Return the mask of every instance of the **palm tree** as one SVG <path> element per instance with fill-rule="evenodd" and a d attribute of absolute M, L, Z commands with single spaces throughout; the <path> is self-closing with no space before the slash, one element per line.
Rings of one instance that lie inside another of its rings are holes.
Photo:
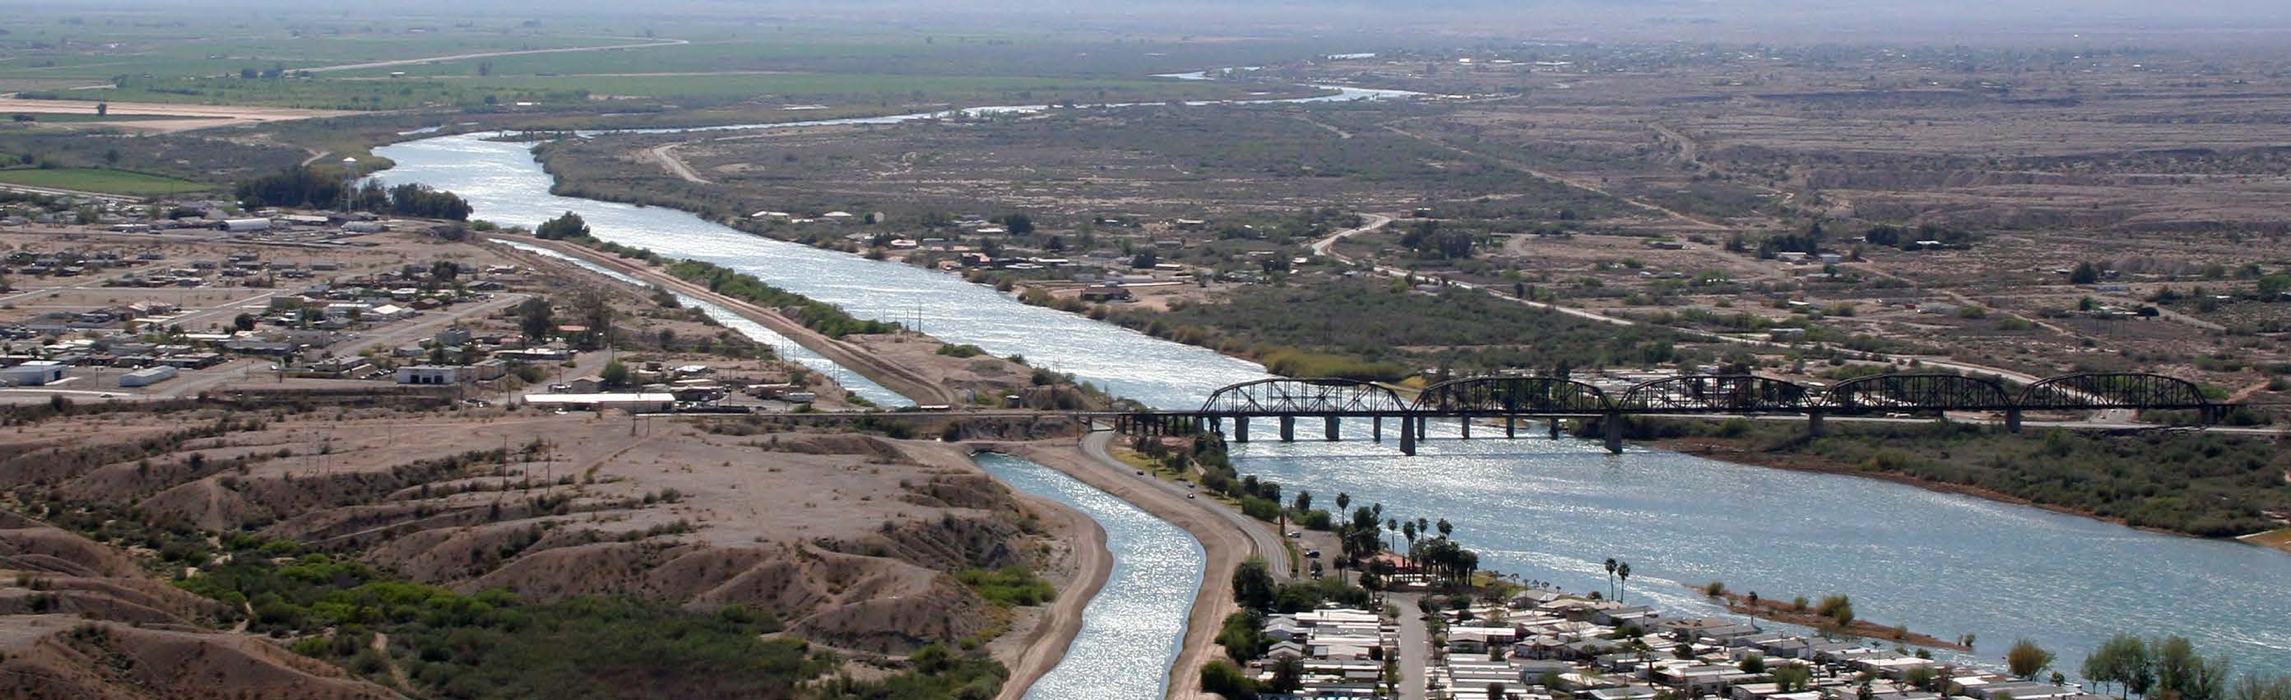
<path fill-rule="evenodd" d="M 1348 493 L 1340 492 L 1336 497 L 1337 512 L 1340 514 L 1348 512 L 1351 499 Z"/>
<path fill-rule="evenodd" d="M 1437 523 L 1437 528 L 1441 534 L 1442 538 L 1448 538 L 1452 533 L 1454 529 L 1453 525 L 1443 518 Z"/>
<path fill-rule="evenodd" d="M 1618 568 L 1618 561 L 1611 557 L 1605 560 L 1604 567 L 1610 579 L 1610 598 L 1614 597 L 1615 592 L 1614 587 L 1614 575 Z"/>
<path fill-rule="evenodd" d="M 1627 581 L 1631 573 L 1630 565 L 1626 562 L 1622 562 L 1617 565 L 1615 573 L 1620 579 L 1622 584 L 1627 585 Z M 1621 598 L 1618 592 L 1617 599 L 1619 602 Z"/>
<path fill-rule="evenodd" d="M 1409 552 L 1411 557 L 1413 556 L 1414 546 L 1419 532 L 1415 522 L 1411 521 L 1402 523 L 1402 528 L 1403 534 L 1409 544 Z"/>

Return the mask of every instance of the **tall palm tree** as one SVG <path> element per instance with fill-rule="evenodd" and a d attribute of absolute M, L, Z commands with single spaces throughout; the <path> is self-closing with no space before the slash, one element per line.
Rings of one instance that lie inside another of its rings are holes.
<path fill-rule="evenodd" d="M 1618 568 L 1618 561 L 1611 557 L 1605 560 L 1604 567 L 1610 580 L 1610 598 L 1614 597 L 1615 592 L 1614 587 L 1614 575 Z"/>
<path fill-rule="evenodd" d="M 1627 581 L 1631 573 L 1630 565 L 1626 562 L 1618 563 L 1615 574 L 1620 578 L 1622 584 L 1627 585 Z M 1619 602 L 1621 598 L 1618 592 L 1617 599 Z"/>

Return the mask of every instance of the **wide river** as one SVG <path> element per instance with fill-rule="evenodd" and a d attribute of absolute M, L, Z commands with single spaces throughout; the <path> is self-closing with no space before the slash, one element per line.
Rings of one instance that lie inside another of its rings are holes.
<path fill-rule="evenodd" d="M 1579 440 L 1430 441 L 1418 458 L 1370 442 L 1253 442 L 1234 451 L 1240 468 L 1313 493 L 1326 504 L 1341 490 L 1360 502 L 1382 502 L 1390 515 L 1451 520 L 1461 542 L 1484 552 L 1483 566 L 1582 590 L 1605 590 L 1601 560 L 1614 556 L 1634 565 L 1627 595 L 1682 615 L 1716 610 L 1683 586 L 1715 580 L 1768 596 L 1850 594 L 1861 617 L 1946 637 L 1977 634 L 1979 660 L 1998 665 L 2010 640 L 2026 636 L 2059 653 L 2061 669 L 2070 673 L 2096 643 L 2117 631 L 2184 634 L 2205 650 L 2232 655 L 2239 667 L 2291 672 L 2291 556 L 2239 544 L 2166 536 L 2085 519 L 1872 480 L 1755 468 L 1639 448 L 1616 457 Z M 920 317 L 925 332 L 1077 375 L 1122 396 L 1165 408 L 1193 408 L 1217 387 L 1267 376 L 1251 363 L 1035 306 L 946 274 L 752 236 L 680 211 L 558 197 L 525 145 L 457 135 L 401 143 L 375 151 L 397 163 L 381 180 L 427 184 L 468 198 L 480 219 L 531 227 L 566 210 L 581 213 L 599 238 L 731 267 L 868 318 L 903 322 Z M 1153 644 L 1077 643 L 1069 663 L 1087 669 L 1168 656 L 1181 622 Z M 1117 606 L 1170 592 L 1117 583 L 1100 595 Z M 1101 696 L 1146 700 L 1156 693 Z"/>

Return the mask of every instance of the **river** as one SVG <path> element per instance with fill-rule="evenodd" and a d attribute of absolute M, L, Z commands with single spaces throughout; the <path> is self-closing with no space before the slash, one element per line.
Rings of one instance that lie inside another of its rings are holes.
<path fill-rule="evenodd" d="M 2241 667 L 2291 672 L 2291 556 L 2236 544 L 2183 538 L 1879 481 L 1747 467 L 1637 448 L 1617 458 L 1580 441 L 1432 441 L 1417 459 L 1373 443 L 1257 442 L 1236 449 L 1238 467 L 1330 499 L 1338 490 L 1385 504 L 1392 515 L 1451 519 L 1463 544 L 1486 551 L 1483 565 L 1581 590 L 1604 590 L 1600 560 L 1613 555 L 1634 563 L 1632 590 L 1683 613 L 1710 609 L 1676 584 L 1724 580 L 1734 590 L 1779 594 L 1850 594 L 1860 616 L 1942 636 L 1978 635 L 1980 660 L 1997 665 L 2009 640 L 2026 636 L 2057 652 L 2067 672 L 2103 638 L 2119 631 L 2183 633 L 2207 651 L 2230 654 Z M 456 134 L 377 148 L 398 166 L 376 176 L 388 182 L 420 182 L 465 196 L 481 219 L 530 227 L 565 210 L 581 213 L 599 238 L 724 265 L 874 320 L 920 320 L 924 332 L 1074 374 L 1111 391 L 1159 407 L 1194 407 L 1218 386 L 1267 376 L 1251 363 L 1039 307 L 945 274 L 752 236 L 676 210 L 558 197 L 526 146 Z M 1152 596 L 1110 585 L 1102 597 Z"/>

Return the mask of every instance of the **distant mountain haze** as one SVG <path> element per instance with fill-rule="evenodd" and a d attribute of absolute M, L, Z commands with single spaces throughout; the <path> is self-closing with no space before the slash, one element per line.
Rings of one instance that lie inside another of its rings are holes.
<path fill-rule="evenodd" d="M 2199 36 L 2230 42 L 2278 37 L 2291 25 L 2291 0 L 2205 0 L 2185 2 L 2146 0 L 1599 0 L 1274 0 L 1265 2 L 1184 0 L 667 0 L 633 3 L 622 0 L 395 0 L 385 3 L 333 0 L 0 0 L 0 10 L 19 8 L 52 12 L 150 13 L 210 8 L 225 13 L 265 12 L 277 16 L 402 18 L 503 17 L 551 18 L 614 17 L 638 22 L 701 18 L 792 21 L 839 20 L 894 24 L 917 30 L 1064 29 L 1195 34 L 1202 36 L 1290 36 L 1323 32 L 1412 32 L 1442 35 L 1612 41 L 1766 41 L 1780 43 L 1946 41 L 2069 43 L 2080 41 L 2167 42 Z"/>

